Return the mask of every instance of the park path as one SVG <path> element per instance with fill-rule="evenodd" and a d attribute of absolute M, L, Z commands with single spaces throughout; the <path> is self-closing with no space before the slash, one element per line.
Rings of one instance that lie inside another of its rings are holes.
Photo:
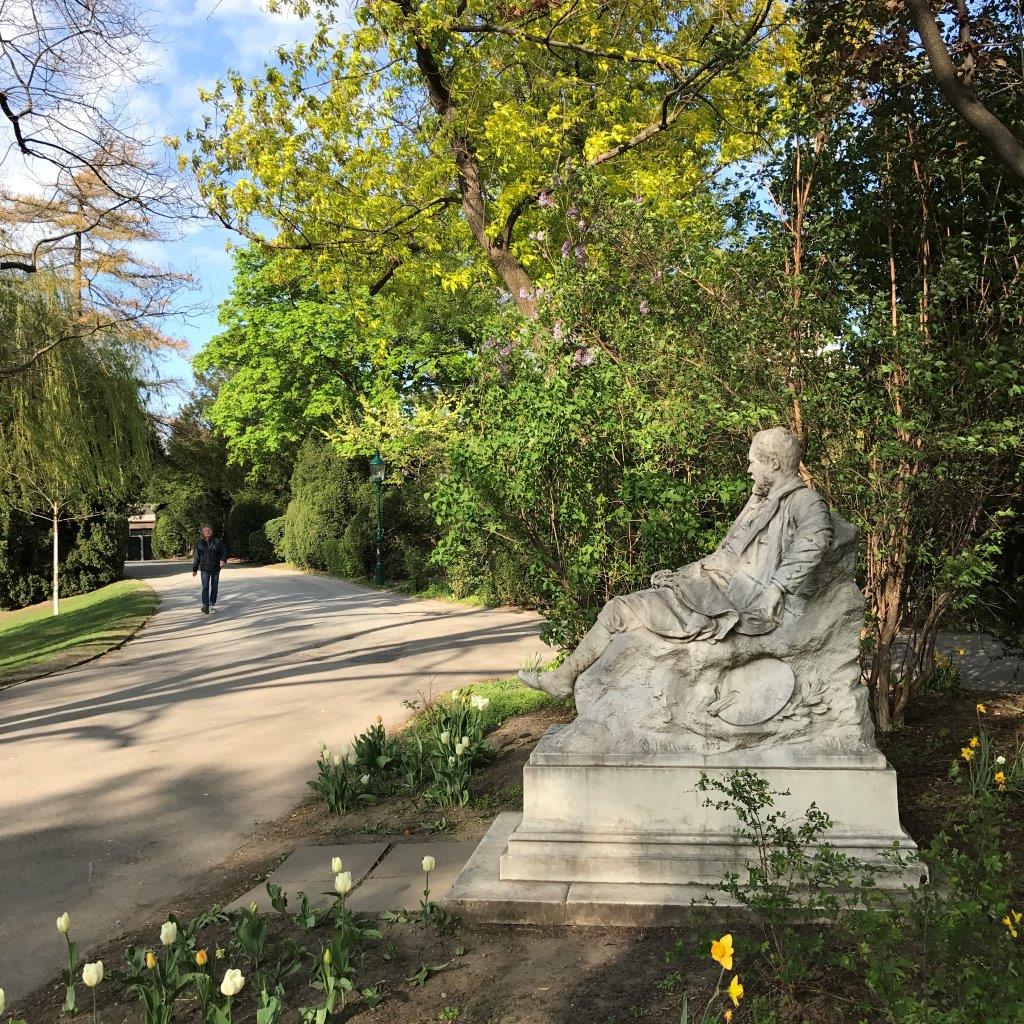
<path fill-rule="evenodd" d="M 283 815 L 305 795 L 321 738 L 337 749 L 379 714 L 394 724 L 409 714 L 401 702 L 429 689 L 444 691 L 482 679 L 513 674 L 526 658 L 542 652 L 536 615 L 508 610 L 489 610 L 405 598 L 279 567 L 232 566 L 223 571 L 220 609 L 208 618 L 198 612 L 198 589 L 185 563 L 157 562 L 130 566 L 129 574 L 146 579 L 162 596 L 160 612 L 134 641 L 97 661 L 0 691 L 0 983 L 11 1000 L 56 974 L 63 954 L 54 920 L 68 909 L 81 948 L 157 915 L 207 869 L 225 859 L 261 824 Z"/>

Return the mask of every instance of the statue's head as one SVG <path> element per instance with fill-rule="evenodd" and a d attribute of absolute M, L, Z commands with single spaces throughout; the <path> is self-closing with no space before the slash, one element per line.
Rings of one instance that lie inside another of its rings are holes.
<path fill-rule="evenodd" d="M 767 494 L 775 483 L 798 475 L 802 454 L 800 444 L 795 435 L 786 428 L 777 427 L 758 432 L 753 438 L 749 454 L 748 473 L 753 480 L 755 493 Z"/>

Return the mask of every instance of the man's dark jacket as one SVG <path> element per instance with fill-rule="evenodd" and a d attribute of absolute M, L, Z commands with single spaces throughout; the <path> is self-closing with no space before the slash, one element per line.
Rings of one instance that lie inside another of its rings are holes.
<path fill-rule="evenodd" d="M 227 560 L 228 554 L 226 545 L 218 538 L 212 537 L 208 540 L 200 536 L 195 545 L 193 559 L 193 572 L 200 570 L 207 572 L 219 572 L 221 562 Z"/>

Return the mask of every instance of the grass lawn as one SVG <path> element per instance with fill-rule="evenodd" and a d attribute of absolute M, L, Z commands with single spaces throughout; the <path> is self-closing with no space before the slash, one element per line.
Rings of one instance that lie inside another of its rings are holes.
<path fill-rule="evenodd" d="M 0 687 L 51 670 L 69 665 L 105 652 L 130 637 L 154 611 L 158 603 L 156 594 L 149 586 L 139 580 L 121 580 L 88 594 L 61 600 L 59 616 L 53 618 L 49 604 L 12 612 L 0 613 Z"/>

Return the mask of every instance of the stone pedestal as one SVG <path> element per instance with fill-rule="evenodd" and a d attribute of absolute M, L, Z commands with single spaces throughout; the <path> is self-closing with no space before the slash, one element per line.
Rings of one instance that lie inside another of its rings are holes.
<path fill-rule="evenodd" d="M 922 882 L 925 869 L 912 858 L 916 847 L 899 823 L 895 773 L 877 751 L 865 751 L 863 756 L 800 761 L 767 753 L 703 757 L 670 754 L 585 756 L 558 752 L 557 726 L 540 742 L 524 771 L 524 810 L 522 816 L 501 815 L 445 900 L 452 910 L 477 921 L 540 923 L 648 925 L 677 923 L 701 900 L 730 903 L 716 887 L 730 871 L 744 877 L 757 852 L 738 839 L 735 813 L 703 806 L 710 796 L 696 790 L 702 772 L 718 778 L 742 767 L 755 771 L 777 792 L 789 792 L 774 802 L 794 823 L 813 802 L 830 814 L 834 824 L 824 841 L 846 855 L 879 869 L 876 887 L 897 891 Z M 908 862 L 903 870 L 893 870 L 885 856 L 896 847 Z"/>

